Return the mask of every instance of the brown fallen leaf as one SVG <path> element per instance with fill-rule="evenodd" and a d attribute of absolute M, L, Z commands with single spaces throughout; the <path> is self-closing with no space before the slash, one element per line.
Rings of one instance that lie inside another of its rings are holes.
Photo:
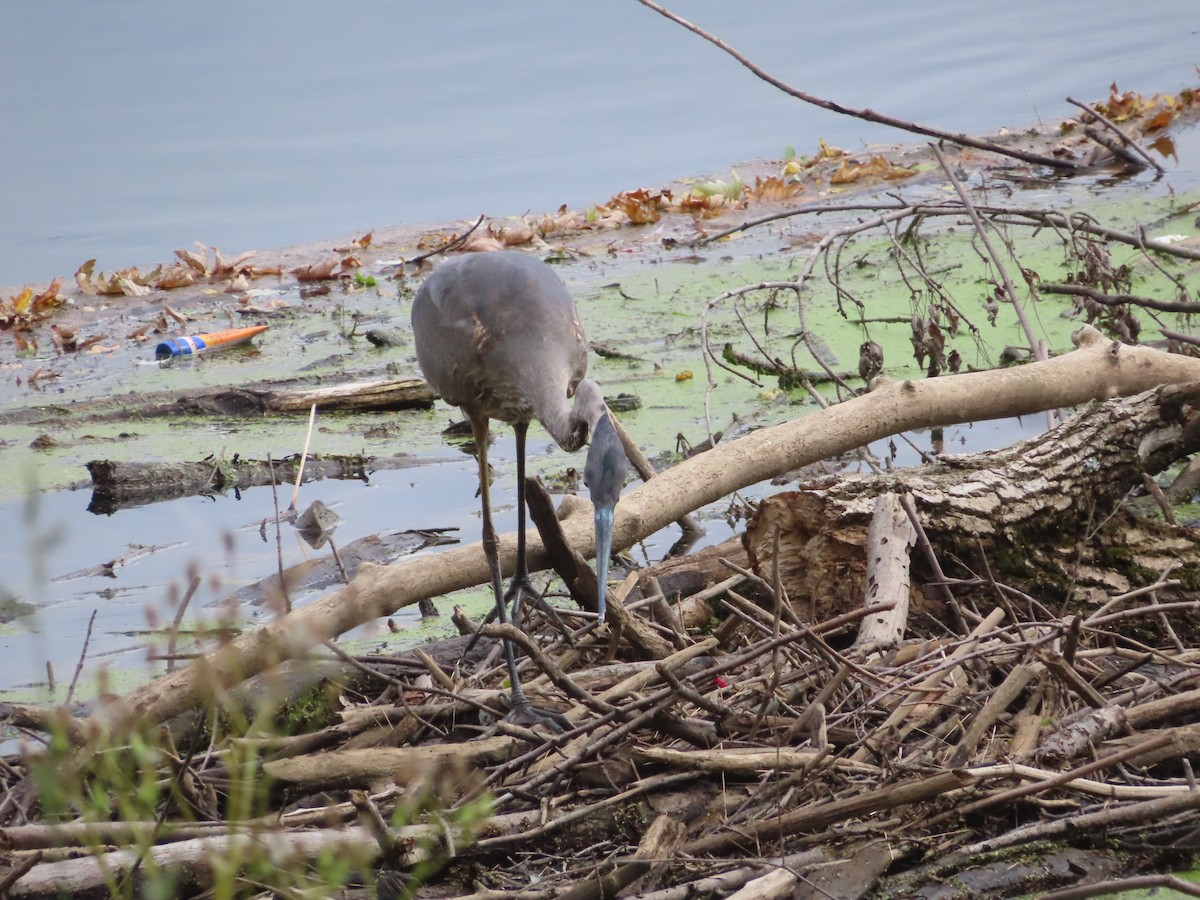
<path fill-rule="evenodd" d="M 622 213 L 634 224 L 649 224 L 659 221 L 663 210 L 669 208 L 672 198 L 672 193 L 668 190 L 655 193 L 644 187 L 633 191 L 625 191 L 613 197 L 606 206 L 612 209 L 617 209 Z"/>
<path fill-rule="evenodd" d="M 51 324 L 51 336 L 53 344 L 59 352 L 74 352 L 77 348 L 76 334 L 73 329 L 55 324 Z"/>
<path fill-rule="evenodd" d="M 270 275 L 273 276 L 278 276 L 282 274 L 282 270 L 279 265 L 262 267 L 250 266 L 243 267 L 242 271 L 248 278 L 253 279 Z"/>
<path fill-rule="evenodd" d="M 192 285 L 197 281 L 198 274 L 195 270 L 187 266 L 177 263 L 166 267 L 152 283 L 155 290 L 171 290 Z"/>
<path fill-rule="evenodd" d="M 123 276 L 116 279 L 122 293 L 128 296 L 144 296 L 152 293 L 152 288 L 141 284 L 128 277 Z"/>
<path fill-rule="evenodd" d="M 207 276 L 211 272 L 208 260 L 208 247 L 196 240 L 195 245 L 199 248 L 199 252 L 182 249 L 174 251 L 176 257 L 199 274 Z"/>
<path fill-rule="evenodd" d="M 803 184 L 778 176 L 771 176 L 766 179 L 756 175 L 754 187 L 747 187 L 747 194 L 753 199 L 763 202 L 767 202 L 787 199 L 795 196 L 805 190 Z"/>
<path fill-rule="evenodd" d="M 460 249 L 465 252 L 491 252 L 504 249 L 504 244 L 490 234 L 477 230 L 469 235 Z"/>
<path fill-rule="evenodd" d="M 96 262 L 94 258 L 86 261 L 79 267 L 75 274 L 75 280 L 77 285 L 82 292 L 86 294 L 96 294 L 95 288 L 92 282 L 92 278 Z"/>
<path fill-rule="evenodd" d="M 126 286 L 136 292 L 139 287 L 146 287 L 139 270 L 134 266 L 108 275 L 100 273 L 93 282 L 97 294 L 104 296 L 118 296 L 127 295 Z M 149 293 L 151 289 L 147 288 L 145 293 Z"/>
<path fill-rule="evenodd" d="M 1144 134 L 1167 127 L 1174 119 L 1176 114 L 1175 111 L 1167 107 L 1163 107 L 1147 119 L 1142 126 Z"/>
<path fill-rule="evenodd" d="M 579 214 L 563 204 L 555 214 L 544 214 L 536 229 L 544 237 L 548 237 L 554 234 L 565 231 L 575 231 L 586 227 L 586 223 L 582 222 Z"/>
<path fill-rule="evenodd" d="M 107 340 L 107 335 L 92 335 L 78 342 L 77 350 L 90 350 L 90 348 L 102 341 Z"/>
<path fill-rule="evenodd" d="M 228 261 L 224 260 L 218 248 L 213 247 L 214 261 L 212 268 L 212 277 L 219 277 L 242 271 L 243 264 L 257 254 L 257 250 L 246 251 Z"/>
<path fill-rule="evenodd" d="M 881 155 L 874 155 L 865 163 L 861 163 L 845 158 L 829 179 L 830 184 L 843 184 L 852 183 L 869 176 L 881 178 L 887 180 L 894 180 L 911 177 L 917 173 L 915 168 L 907 168 L 894 165 Z"/>
<path fill-rule="evenodd" d="M 61 276 L 54 279 L 44 291 L 34 296 L 31 306 L 31 313 L 35 316 L 46 316 L 54 309 L 60 306 L 63 301 L 59 293 L 62 287 L 64 280 Z"/>
<path fill-rule="evenodd" d="M 507 247 L 523 245 L 531 242 L 535 236 L 535 229 L 526 222 L 521 221 L 489 224 L 488 229 L 489 233 Z"/>
<path fill-rule="evenodd" d="M 729 201 L 724 197 L 718 194 L 705 195 L 693 192 L 679 199 L 678 207 L 681 212 L 710 217 L 719 215 L 724 208 L 729 205 Z"/>
<path fill-rule="evenodd" d="M 314 281 L 331 279 L 341 263 L 341 257 L 333 257 L 322 261 L 294 268 L 289 271 L 300 281 Z"/>
<path fill-rule="evenodd" d="M 335 247 L 334 251 L 340 253 L 345 253 L 350 252 L 355 248 L 362 249 L 366 249 L 371 245 L 373 238 L 373 232 L 368 232 L 360 237 L 352 240 L 349 246 L 341 247 Z"/>
<path fill-rule="evenodd" d="M 1178 160 L 1175 141 L 1168 135 L 1161 135 L 1148 146 L 1157 152 L 1165 158 Z"/>
<path fill-rule="evenodd" d="M 175 320 L 179 324 L 185 324 L 191 320 L 187 315 L 176 311 L 167 304 L 163 304 L 162 310 L 164 314 Z"/>
<path fill-rule="evenodd" d="M 146 323 L 133 331 L 126 335 L 126 339 L 141 342 L 148 340 L 148 332 L 154 323 Z"/>

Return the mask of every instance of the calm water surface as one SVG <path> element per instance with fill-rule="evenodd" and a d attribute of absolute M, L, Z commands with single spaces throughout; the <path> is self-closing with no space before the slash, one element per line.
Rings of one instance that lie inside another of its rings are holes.
<path fill-rule="evenodd" d="M 128 0 L 88 3 L 9 2 L 0 6 L 0 120 L 5 128 L 0 169 L 0 285 L 50 279 L 95 256 L 101 269 L 168 260 L 173 250 L 199 240 L 231 252 L 314 241 L 381 226 L 516 214 L 606 201 L 616 191 L 719 171 L 743 159 L 779 157 L 787 144 L 809 153 L 821 137 L 842 147 L 909 139 L 900 133 L 809 107 L 778 92 L 706 42 L 631 0 L 525 0 L 519 3 L 283 2 L 180 4 Z M 1194 0 L 1073 4 L 1013 0 L 1003 3 L 844 4 L 679 0 L 673 9 L 722 38 L 779 77 L 817 95 L 954 130 L 989 131 L 1071 113 L 1064 96 L 1098 99 L 1112 82 L 1147 93 L 1175 90 L 1194 79 L 1200 56 L 1200 14 Z"/>

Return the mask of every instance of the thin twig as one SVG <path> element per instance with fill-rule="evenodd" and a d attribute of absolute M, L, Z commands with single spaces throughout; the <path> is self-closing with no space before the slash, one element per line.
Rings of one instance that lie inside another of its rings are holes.
<path fill-rule="evenodd" d="M 1160 175 L 1165 173 L 1164 167 L 1152 158 L 1146 151 L 1105 115 L 1089 105 L 1069 96 L 1066 101 L 1085 111 L 1096 118 L 1109 129 L 1117 135 L 1124 145 L 1130 148 L 1148 164 L 1154 168 Z"/>

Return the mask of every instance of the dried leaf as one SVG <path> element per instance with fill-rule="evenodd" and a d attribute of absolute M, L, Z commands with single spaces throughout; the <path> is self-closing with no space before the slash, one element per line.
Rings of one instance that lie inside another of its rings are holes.
<path fill-rule="evenodd" d="M 622 192 L 611 199 L 608 206 L 619 210 L 634 224 L 647 224 L 659 221 L 663 209 L 669 208 L 672 197 L 671 192 L 667 190 L 656 193 L 644 188 L 633 191 Z"/>
<path fill-rule="evenodd" d="M 19 294 L 11 298 L 11 303 L 14 313 L 19 316 L 24 316 L 28 315 L 31 309 L 33 300 L 33 290 L 31 286 L 25 286 Z"/>
<path fill-rule="evenodd" d="M 124 276 L 118 276 L 117 283 L 120 288 L 120 292 L 128 296 L 144 296 L 152 293 L 152 289 L 144 285 L 138 283 L 130 277 Z"/>
<path fill-rule="evenodd" d="M 63 284 L 64 280 L 61 276 L 54 279 L 45 290 L 35 296 L 32 301 L 30 311 L 33 316 L 43 317 L 47 315 L 63 303 L 59 293 Z"/>
<path fill-rule="evenodd" d="M 883 155 L 874 155 L 865 163 L 859 163 L 845 158 L 838 168 L 830 177 L 830 184 L 843 184 L 852 183 L 869 176 L 890 180 L 911 177 L 917 173 L 915 168 L 907 168 L 893 165 Z"/>
<path fill-rule="evenodd" d="M 36 387 L 39 381 L 46 379 L 60 377 L 60 373 L 40 367 L 28 376 L 28 383 L 30 387 Z M 42 435 L 35 439 L 31 446 L 35 449 L 42 449 L 36 444 L 44 438 L 48 438 L 52 445 L 59 443 L 46 435 Z"/>
<path fill-rule="evenodd" d="M 489 224 L 488 230 L 490 234 L 506 246 L 517 246 L 530 243 L 536 235 L 533 227 L 524 221 L 502 223 L 498 225 Z"/>
<path fill-rule="evenodd" d="M 238 271 L 248 259 L 252 258 L 257 254 L 256 250 L 247 251 L 242 253 L 228 261 L 224 260 L 218 248 L 213 247 L 214 259 L 212 270 L 212 276 L 223 276 Z"/>
<path fill-rule="evenodd" d="M 1165 158 L 1178 160 L 1177 153 L 1174 140 L 1169 135 L 1161 135 L 1153 142 L 1148 146 Z"/>
<path fill-rule="evenodd" d="M 32 352 L 36 352 L 37 346 L 36 338 L 31 335 L 15 329 L 13 333 L 17 353 Z"/>
<path fill-rule="evenodd" d="M 142 342 L 148 339 L 148 333 L 154 323 L 146 323 L 127 335 L 125 339 Z"/>
<path fill-rule="evenodd" d="M 330 279 L 334 277 L 334 272 L 341 263 L 340 257 L 333 257 L 322 261 L 295 268 L 289 271 L 300 281 L 313 281 Z"/>
<path fill-rule="evenodd" d="M 800 183 L 777 176 L 771 176 L 765 179 L 757 175 L 753 188 L 747 188 L 748 196 L 761 202 L 767 202 L 788 199 L 804 191 L 804 186 Z"/>
<path fill-rule="evenodd" d="M 152 286 L 157 290 L 170 290 L 192 285 L 196 282 L 198 274 L 193 268 L 179 264 L 174 264 L 163 270 Z"/>
<path fill-rule="evenodd" d="M 76 336 L 74 330 L 54 323 L 51 327 L 51 335 L 52 341 L 57 350 L 61 352 L 71 352 L 77 350 L 77 345 Z"/>
<path fill-rule="evenodd" d="M 225 293 L 239 293 L 243 292 L 249 288 L 249 279 L 243 274 L 238 274 L 228 280 L 225 284 L 224 289 Z"/>
<path fill-rule="evenodd" d="M 96 262 L 95 258 L 88 260 L 83 264 L 79 268 L 75 274 L 75 280 L 77 285 L 82 292 L 86 294 L 92 294 L 96 293 L 95 288 L 92 283 L 92 278 Z"/>
<path fill-rule="evenodd" d="M 583 226 L 578 213 L 568 209 L 565 204 L 558 209 L 557 214 L 545 214 L 538 225 L 538 231 L 543 238 L 565 231 L 575 231 Z"/>
<path fill-rule="evenodd" d="M 163 313 L 171 318 L 180 325 L 185 324 L 191 319 L 187 315 L 177 312 L 167 304 L 163 304 Z"/>
<path fill-rule="evenodd" d="M 728 204 L 724 197 L 715 194 L 706 196 L 692 193 L 680 199 L 679 204 L 680 211 L 692 214 L 698 214 L 706 216 L 716 216 Z"/>
<path fill-rule="evenodd" d="M 189 267 L 201 275 L 209 275 L 209 267 L 207 255 L 207 249 L 204 245 L 197 243 L 201 250 L 200 254 L 194 251 L 181 249 L 174 251 L 176 257 Z"/>
<path fill-rule="evenodd" d="M 1161 108 L 1143 124 L 1143 132 L 1147 133 L 1167 127 L 1175 119 L 1175 112 L 1169 108 Z"/>
<path fill-rule="evenodd" d="M 491 252 L 504 249 L 504 245 L 496 238 L 488 233 L 477 230 L 471 234 L 461 248 L 465 252 Z"/>

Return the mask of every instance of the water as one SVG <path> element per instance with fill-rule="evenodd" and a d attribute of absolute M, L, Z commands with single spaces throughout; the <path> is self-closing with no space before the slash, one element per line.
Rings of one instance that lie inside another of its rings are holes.
<path fill-rule="evenodd" d="M 909 140 L 908 135 L 807 106 L 767 85 L 713 46 L 631 0 L 527 0 L 521 3 L 269 2 L 242 4 L 219 0 L 199 8 L 134 0 L 76 4 L 50 1 L 0 7 L 0 114 L 6 126 L 0 186 L 0 285 L 49 280 L 96 256 L 102 270 L 164 261 L 196 239 L 231 252 L 319 240 L 389 225 L 508 215 L 602 202 L 620 190 L 723 171 L 738 161 L 815 150 L 818 137 L 852 149 L 866 142 Z M 1172 91 L 1194 80 L 1200 42 L 1193 0 L 1133 4 L 1101 0 L 1081 14 L 1072 4 L 950 2 L 853 6 L 688 0 L 673 7 L 782 79 L 819 96 L 954 130 L 991 131 L 1073 113 L 1064 97 L 1100 98 L 1111 82 L 1146 93 Z"/>

